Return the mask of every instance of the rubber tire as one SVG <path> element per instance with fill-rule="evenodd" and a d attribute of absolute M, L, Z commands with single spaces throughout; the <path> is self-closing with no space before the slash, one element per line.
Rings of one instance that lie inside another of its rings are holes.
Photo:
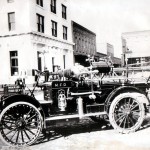
<path fill-rule="evenodd" d="M 115 98 L 111 104 L 109 112 L 109 120 L 114 129 L 121 133 L 127 134 L 128 133 L 134 132 L 140 128 L 141 124 L 142 124 L 145 117 L 145 111 L 143 103 L 140 103 L 138 99 L 140 98 L 135 96 L 136 93 L 132 94 L 134 93 L 123 93 L 121 94 L 116 97 Z M 140 111 L 140 115 L 138 121 L 133 127 L 129 128 L 122 128 L 117 125 L 114 118 L 114 114 L 115 108 L 119 101 L 124 98 L 127 98 L 130 97 L 136 100 L 136 101 L 139 105 Z M 139 96 L 139 93 L 138 94 Z"/>
<path fill-rule="evenodd" d="M 39 110 L 33 105 L 27 102 L 16 102 L 14 103 L 13 103 L 9 105 L 1 112 L 0 117 L 0 123 L 3 116 L 7 111 L 8 110 L 12 107 L 22 104 L 20 105 L 28 105 L 34 109 L 38 114 L 40 119 L 40 128 L 38 132 L 34 138 L 29 143 L 22 145 L 18 145 L 12 144 L 6 141 L 2 135 L 0 130 L 0 137 L 3 142 L 8 145 L 16 147 L 14 146 L 28 146 L 34 143 L 37 139 L 42 130 L 43 126 L 43 119 L 41 114 Z"/>

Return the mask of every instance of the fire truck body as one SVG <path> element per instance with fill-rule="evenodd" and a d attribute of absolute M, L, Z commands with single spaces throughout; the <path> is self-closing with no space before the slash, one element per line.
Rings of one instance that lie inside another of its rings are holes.
<path fill-rule="evenodd" d="M 146 115 L 149 111 L 149 80 L 144 80 L 142 83 L 134 82 L 128 78 L 123 79 L 121 78 L 114 79 L 110 77 L 111 78 L 106 79 L 102 74 L 107 74 L 112 69 L 108 66 L 100 65 L 100 63 L 91 63 L 89 70 L 79 71 L 80 75 L 75 74 L 76 76 L 70 71 L 67 72 L 63 71 L 63 75 L 60 77 L 67 78 L 64 80 L 52 80 L 39 85 L 37 81 L 36 87 L 40 87 L 44 93 L 44 96 L 42 100 L 37 100 L 34 94 L 34 90 L 30 90 L 30 93 L 25 93 L 23 86 L 16 92 L 9 92 L 9 87 L 5 88 L 3 96 L 1 97 L 0 106 L 0 135 L 2 140 L 6 143 L 12 146 L 24 146 L 33 144 L 38 137 L 41 132 L 51 127 L 60 126 L 67 124 L 73 123 L 85 117 L 91 117 L 95 121 L 101 123 L 102 119 L 107 118 L 112 126 L 118 131 L 122 133 L 128 133 L 136 131 L 141 125 Z M 38 72 L 38 78 L 42 73 L 43 72 Z M 60 73 L 56 74 L 60 76 Z"/>

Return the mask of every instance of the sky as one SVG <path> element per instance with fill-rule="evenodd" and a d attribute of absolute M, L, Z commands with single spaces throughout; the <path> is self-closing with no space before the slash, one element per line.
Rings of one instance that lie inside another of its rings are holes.
<path fill-rule="evenodd" d="M 72 20 L 76 22 L 90 30 L 96 33 L 96 42 L 98 46 L 102 43 L 109 43 L 113 45 L 114 47 L 114 51 L 115 57 L 120 57 L 121 59 L 122 47 L 121 38 L 121 34 L 125 32 L 130 32 L 139 31 L 150 30 L 150 0 L 70 0 L 70 7 L 72 15 Z M 102 50 L 100 52 L 104 53 L 106 52 Z"/>

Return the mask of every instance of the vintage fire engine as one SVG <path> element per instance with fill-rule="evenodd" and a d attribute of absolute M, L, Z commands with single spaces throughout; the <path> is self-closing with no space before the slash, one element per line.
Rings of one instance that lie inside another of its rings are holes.
<path fill-rule="evenodd" d="M 74 68 L 49 74 L 54 77 L 53 80 L 39 84 L 39 77 L 46 73 L 35 70 L 36 74 L 36 83 L 32 90 L 25 91 L 25 85 L 21 80 L 17 82 L 15 86 L 5 85 L 3 87 L 4 91 L 0 102 L 0 138 L 7 144 L 13 146 L 24 146 L 33 144 L 36 140 L 41 132 L 50 127 L 59 126 L 77 121 L 85 117 L 91 117 L 92 119 L 101 123 L 101 121 L 107 117 L 111 125 L 118 131 L 122 133 L 128 133 L 136 131 L 141 125 L 146 115 L 149 111 L 149 79 L 145 79 L 140 82 L 132 79 L 120 77 L 116 79 L 111 77 L 105 78 L 112 70 L 111 64 L 107 61 L 94 62 L 92 58 L 89 58 L 90 65 L 86 68 L 77 68 L 75 71 Z M 39 86 L 44 93 L 44 98 L 41 100 L 37 100 L 34 95 L 35 88 Z"/>

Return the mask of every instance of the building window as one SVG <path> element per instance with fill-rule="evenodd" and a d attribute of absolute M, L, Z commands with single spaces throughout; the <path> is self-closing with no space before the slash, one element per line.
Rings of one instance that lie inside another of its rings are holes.
<path fill-rule="evenodd" d="M 65 55 L 63 55 L 63 58 L 64 70 L 66 66 L 66 59 Z"/>
<path fill-rule="evenodd" d="M 42 71 L 42 62 L 41 53 L 39 52 L 37 52 L 37 56 L 38 66 L 38 70 Z"/>
<path fill-rule="evenodd" d="M 67 27 L 65 26 L 63 26 L 63 39 L 66 40 L 67 40 Z"/>
<path fill-rule="evenodd" d="M 11 76 L 18 75 L 18 71 L 19 73 L 18 68 L 18 52 L 16 51 L 10 51 L 10 62 L 11 72 Z"/>
<path fill-rule="evenodd" d="M 8 3 L 14 2 L 14 0 L 7 0 Z"/>
<path fill-rule="evenodd" d="M 37 28 L 38 32 L 40 32 L 44 33 L 44 17 L 38 14 L 37 15 Z"/>
<path fill-rule="evenodd" d="M 67 10 L 66 6 L 62 5 L 62 18 L 67 19 Z"/>
<path fill-rule="evenodd" d="M 53 21 L 52 21 L 52 36 L 53 36 L 57 37 L 57 22 Z"/>
<path fill-rule="evenodd" d="M 12 13 L 8 13 L 8 21 L 9 31 L 11 31 L 15 30 L 15 13 L 13 11 Z"/>
<path fill-rule="evenodd" d="M 43 0 L 36 0 L 37 5 L 41 5 L 39 6 L 43 7 Z"/>
<path fill-rule="evenodd" d="M 52 12 L 56 14 L 56 0 L 51 0 L 51 5 L 50 3 L 51 11 Z"/>
<path fill-rule="evenodd" d="M 52 57 L 52 71 L 55 72 L 55 59 L 56 58 Z"/>

